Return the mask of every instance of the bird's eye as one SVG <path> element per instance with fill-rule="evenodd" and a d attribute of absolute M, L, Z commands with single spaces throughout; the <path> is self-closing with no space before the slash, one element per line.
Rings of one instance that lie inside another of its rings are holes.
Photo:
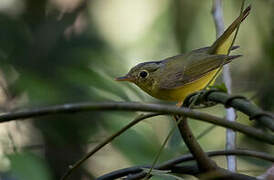
<path fill-rule="evenodd" d="M 142 70 L 139 74 L 140 77 L 142 78 L 146 78 L 148 76 L 148 72 L 146 70 Z"/>

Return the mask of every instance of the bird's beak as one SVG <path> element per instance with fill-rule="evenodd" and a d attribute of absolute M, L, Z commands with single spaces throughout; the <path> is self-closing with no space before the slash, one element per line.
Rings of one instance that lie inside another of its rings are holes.
<path fill-rule="evenodd" d="M 133 79 L 131 78 L 127 75 L 124 76 L 120 77 L 119 77 L 114 80 L 119 81 L 126 81 L 133 82 Z"/>

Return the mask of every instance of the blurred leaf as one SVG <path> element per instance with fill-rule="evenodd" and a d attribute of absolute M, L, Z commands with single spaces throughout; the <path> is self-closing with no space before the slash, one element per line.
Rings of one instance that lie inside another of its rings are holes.
<path fill-rule="evenodd" d="M 52 179 L 48 168 L 43 160 L 39 158 L 38 157 L 28 153 L 21 153 L 19 154 L 15 154 L 9 155 L 9 157 L 11 165 L 11 173 L 16 177 L 21 180 L 50 180 Z"/>
<path fill-rule="evenodd" d="M 144 122 L 141 122 L 134 127 L 128 130 L 121 135 L 112 142 L 114 146 L 116 146 L 121 152 L 124 155 L 132 162 L 135 164 L 150 164 L 153 160 L 156 153 L 158 152 L 160 145 L 155 133 L 152 130 L 151 132 L 148 124 L 144 124 Z M 105 114 L 104 128 L 111 134 L 124 126 L 129 122 L 129 119 L 134 119 L 128 117 L 133 117 L 131 113 L 123 113 L 123 117 L 121 113 L 113 113 L 109 114 Z M 163 157 L 165 156 L 165 153 L 162 153 Z"/>

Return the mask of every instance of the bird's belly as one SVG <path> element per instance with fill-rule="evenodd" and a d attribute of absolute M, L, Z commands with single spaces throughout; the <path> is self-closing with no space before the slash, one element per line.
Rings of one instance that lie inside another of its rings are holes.
<path fill-rule="evenodd" d="M 217 71 L 218 70 L 213 70 L 215 71 L 212 71 L 207 74 L 199 79 L 196 80 L 181 87 L 179 87 L 172 89 L 159 89 L 158 91 L 154 91 L 150 92 L 151 95 L 159 99 L 165 100 L 172 101 L 180 102 L 184 100 L 187 96 L 196 91 L 203 89 L 214 76 Z M 214 79 L 210 85 L 211 85 L 214 83 L 215 79 Z"/>

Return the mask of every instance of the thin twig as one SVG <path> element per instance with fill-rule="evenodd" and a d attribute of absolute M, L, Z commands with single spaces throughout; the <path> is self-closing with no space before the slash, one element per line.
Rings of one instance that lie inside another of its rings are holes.
<path fill-rule="evenodd" d="M 109 137 L 105 140 L 99 144 L 83 157 L 75 163 L 72 165 L 70 165 L 68 170 L 63 176 L 61 179 L 64 180 L 68 179 L 71 173 L 75 170 L 90 157 L 109 143 L 124 132 L 129 129 L 133 126 L 137 124 L 139 122 L 145 119 L 156 116 L 161 115 L 163 114 L 159 113 L 150 113 L 152 114 L 142 115 L 141 115 L 136 118 L 131 122 L 125 126 L 117 132 Z"/>
<path fill-rule="evenodd" d="M 157 153 L 155 158 L 151 166 L 151 167 L 148 172 L 145 178 L 143 179 L 145 180 L 149 179 L 151 173 L 157 163 L 158 159 L 159 159 L 162 152 L 165 146 L 170 138 L 174 133 L 177 128 L 178 123 L 180 123 L 180 121 L 179 121 L 175 123 L 175 127 L 174 125 L 173 127 L 169 132 L 167 136 L 164 140 L 164 141 L 161 146 L 158 152 Z"/>
<path fill-rule="evenodd" d="M 160 149 L 153 163 L 150 168 L 150 170 L 151 172 L 154 168 L 156 164 L 158 159 L 159 159 L 160 154 L 163 148 L 166 144 L 168 141 L 170 137 L 174 132 L 174 131 L 177 127 L 179 122 L 180 124 L 181 121 L 179 121 L 177 122 L 176 122 L 174 127 L 171 130 L 168 135 L 165 139 L 164 142 L 161 147 L 161 151 Z M 209 132 L 216 127 L 216 125 L 212 125 L 210 126 L 203 131 L 197 136 L 197 140 L 198 140 L 208 133 Z M 150 172 L 148 172 L 147 175 L 148 178 L 150 173 Z M 183 148 L 185 147 L 187 146 L 183 146 Z M 183 152 L 182 150 L 181 152 Z"/>

